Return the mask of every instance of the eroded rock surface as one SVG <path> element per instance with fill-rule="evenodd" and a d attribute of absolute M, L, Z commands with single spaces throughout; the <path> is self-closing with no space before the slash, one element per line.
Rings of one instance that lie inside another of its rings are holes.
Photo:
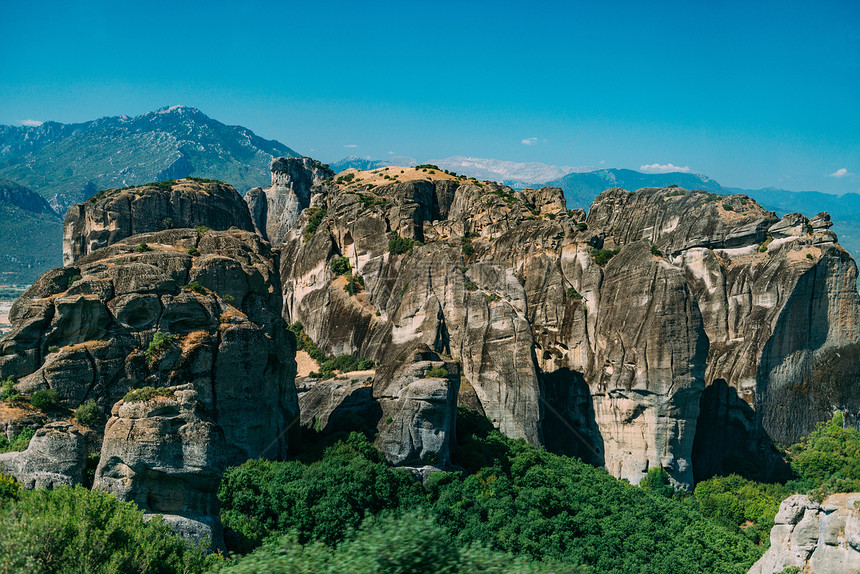
<path fill-rule="evenodd" d="M 750 569 L 749 574 L 774 574 L 792 567 L 800 568 L 803 573 L 853 574 L 860 571 L 860 509 L 857 505 L 860 501 L 860 493 L 830 495 L 820 503 L 811 500 L 805 495 L 793 495 L 782 502 L 770 535 L 771 546 L 758 562 Z"/>
<path fill-rule="evenodd" d="M 73 424 L 66 422 L 52 422 L 38 429 L 31 439 L 27 449 L 21 452 L 12 452 L 0 454 L 0 471 L 13 477 L 25 488 L 51 488 L 62 485 L 72 486 L 83 482 L 87 455 L 84 437 Z"/>
<path fill-rule="evenodd" d="M 829 217 L 823 213 L 810 220 L 795 213 L 781 220 L 745 196 L 724 196 L 679 189 L 609 190 L 596 199 L 585 221 L 582 210 L 565 211 L 560 189 L 519 190 L 424 169 L 391 167 L 367 172 L 349 170 L 310 189 L 309 208 L 302 211 L 280 247 L 285 319 L 302 323 L 307 333 L 328 353 L 362 355 L 385 365 L 421 343 L 461 364 L 460 402 L 484 413 L 506 434 L 605 465 L 615 474 L 637 484 L 651 466 L 664 466 L 677 484 L 691 486 L 694 476 L 720 471 L 729 457 L 755 457 L 767 463 L 770 441 L 795 441 L 837 409 L 856 412 L 860 409 L 856 266 L 828 229 Z M 350 276 L 335 274 L 330 267 L 335 257 L 347 257 L 353 274 L 360 275 L 365 286 L 350 296 L 344 289 Z"/>
<path fill-rule="evenodd" d="M 279 246 L 287 233 L 294 225 L 301 211 L 310 206 L 311 187 L 334 175 L 333 171 L 318 161 L 308 157 L 283 157 L 274 159 L 271 164 L 272 181 L 269 189 L 255 188 L 246 193 L 246 199 L 256 228 L 263 238 L 269 241 L 275 246 Z"/>
<path fill-rule="evenodd" d="M 166 393 L 143 401 L 119 401 L 113 408 L 105 429 L 105 436 L 93 488 L 110 492 L 121 500 L 137 502 L 138 506 L 152 513 L 165 515 L 168 522 L 178 533 L 198 542 L 208 536 L 213 544 L 223 547 L 223 535 L 216 519 L 219 513 L 217 490 L 220 479 L 231 457 L 222 427 L 207 416 L 205 407 L 191 384 L 177 387 L 168 387 Z"/>
<path fill-rule="evenodd" d="M 63 264 L 69 265 L 95 250 L 117 242 L 133 235 L 154 232 L 172 228 L 191 228 L 202 224 L 217 230 L 225 230 L 234 227 L 248 231 L 254 230 L 248 209 L 242 198 L 230 185 L 203 180 L 183 179 L 176 182 L 142 186 L 121 190 L 108 190 L 101 192 L 84 203 L 73 206 L 66 213 L 63 236 Z"/>
<path fill-rule="evenodd" d="M 457 399 L 459 383 L 458 364 L 443 360 L 425 345 L 396 361 L 387 362 L 378 372 L 373 384 L 373 395 L 380 404 L 382 413 L 376 445 L 391 463 L 398 465 L 420 466 L 429 464 L 443 466 L 450 463 L 450 448 L 455 432 Z"/>
<path fill-rule="evenodd" d="M 98 428 L 79 441 L 84 461 L 88 450 L 102 449 L 95 485 L 139 504 L 146 512 L 163 514 L 175 530 L 197 541 L 207 536 L 217 543 L 221 538 L 215 491 L 224 468 L 254 458 L 284 458 L 291 440 L 298 437 L 298 404 L 295 388 L 295 339 L 282 319 L 277 254 L 254 232 L 245 203 L 226 203 L 206 220 L 206 208 L 185 205 L 186 195 L 218 195 L 219 186 L 188 190 L 184 181 L 167 190 L 140 188 L 154 205 L 166 204 L 170 213 L 202 214 L 199 229 L 171 229 L 123 237 L 122 233 L 103 238 L 108 244 L 76 259 L 72 265 L 46 273 L 17 300 L 9 314 L 13 329 L 0 342 L 0 375 L 15 377 L 17 390 L 26 396 L 43 389 L 56 389 L 65 407 L 74 408 L 92 398 L 110 416 L 101 445 L 89 444 L 102 438 Z M 54 471 L 47 456 L 37 460 L 31 453 L 47 426 L 36 433 L 28 452 L 15 456 L 26 461 L 28 474 L 39 470 L 72 476 L 72 471 Z M 174 389 L 170 397 L 156 395 L 152 400 L 123 400 L 130 389 Z M 230 228 L 238 220 L 249 230 Z M 102 201 L 120 201 L 125 192 Z M 226 232 L 209 228 L 227 226 Z"/>

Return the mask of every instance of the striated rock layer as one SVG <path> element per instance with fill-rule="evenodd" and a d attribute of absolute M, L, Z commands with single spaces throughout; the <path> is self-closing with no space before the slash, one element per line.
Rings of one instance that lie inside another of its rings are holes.
<path fill-rule="evenodd" d="M 605 465 L 614 474 L 637 484 L 652 465 L 664 466 L 678 484 L 690 486 L 696 476 L 720 471 L 736 456 L 769 459 L 771 441 L 790 442 L 807 433 L 834 410 L 860 411 L 856 275 L 854 260 L 837 244 L 826 213 L 809 220 L 798 213 L 779 219 L 743 195 L 725 196 L 678 189 L 608 190 L 596 199 L 586 219 L 583 210 L 566 211 L 561 189 L 519 190 L 424 169 L 389 167 L 365 172 L 346 170 L 335 181 L 311 186 L 309 204 L 280 243 L 285 319 L 299 322 L 328 354 L 356 353 L 397 369 L 399 358 L 419 344 L 460 365 L 460 402 L 486 414 L 503 433 Z M 350 277 L 332 271 L 334 257 L 346 257 L 365 285 L 351 296 L 344 288 Z M 382 382 L 373 382 L 375 397 Z"/>

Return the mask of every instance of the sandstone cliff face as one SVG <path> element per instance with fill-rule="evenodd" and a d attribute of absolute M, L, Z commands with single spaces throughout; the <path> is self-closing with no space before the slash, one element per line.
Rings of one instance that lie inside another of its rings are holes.
<path fill-rule="evenodd" d="M 262 237 L 275 245 L 279 245 L 288 231 L 294 226 L 300 212 L 310 206 L 310 194 L 311 187 L 334 175 L 333 171 L 316 160 L 308 157 L 274 158 L 271 164 L 272 183 L 267 189 L 255 188 L 249 191 L 245 198 L 247 202 L 256 228 Z"/>
<path fill-rule="evenodd" d="M 758 562 L 753 565 L 748 574 L 775 574 L 791 567 L 797 567 L 805 574 L 809 573 L 852 574 L 860 571 L 860 508 L 856 507 L 860 499 L 860 493 L 830 495 L 820 503 L 810 500 L 806 495 L 793 495 L 782 502 L 770 535 L 771 546 Z"/>
<path fill-rule="evenodd" d="M 609 190 L 596 199 L 585 222 L 582 210 L 566 211 L 560 189 L 521 190 L 414 169 L 394 167 L 367 172 L 349 171 L 340 183 L 312 186 L 309 205 L 280 245 L 285 319 L 302 323 L 307 333 L 330 354 L 355 353 L 385 364 L 420 344 L 460 364 L 460 401 L 484 413 L 505 433 L 607 466 L 612 473 L 637 484 L 650 466 L 663 465 L 678 484 L 690 486 L 695 475 L 718 471 L 728 456 L 766 455 L 770 440 L 790 441 L 801 436 L 837 408 L 858 411 L 856 266 L 829 231 L 826 213 L 811 220 L 796 214 L 780 220 L 744 196 L 720 197 L 677 189 Z M 332 272 L 331 263 L 335 256 L 346 257 L 365 287 L 350 296 L 343 289 L 347 279 Z"/>
<path fill-rule="evenodd" d="M 247 208 L 241 197 L 231 186 L 222 183 L 183 179 L 171 184 L 143 186 L 122 190 L 109 190 L 96 195 L 86 202 L 73 206 L 66 214 L 63 236 L 63 264 L 68 265 L 99 248 L 104 247 L 136 234 L 154 232 L 172 228 L 191 228 L 202 224 L 217 230 L 224 230 L 234 227 L 248 231 L 254 230 Z"/>

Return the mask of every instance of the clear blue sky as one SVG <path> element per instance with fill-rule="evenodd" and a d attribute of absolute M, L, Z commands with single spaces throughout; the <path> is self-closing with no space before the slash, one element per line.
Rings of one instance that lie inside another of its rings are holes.
<path fill-rule="evenodd" d="M 23 120 L 83 121 L 106 115 L 136 115 L 167 105 L 188 104 L 223 122 L 247 126 L 264 137 L 278 139 L 300 152 L 330 161 L 352 154 L 384 158 L 391 152 L 423 159 L 460 155 L 561 164 L 632 168 L 669 163 L 712 176 L 725 185 L 860 193 L 860 1 L 823 2 L 404 2 L 46 2 L 0 0 L 0 124 L 16 124 Z"/>

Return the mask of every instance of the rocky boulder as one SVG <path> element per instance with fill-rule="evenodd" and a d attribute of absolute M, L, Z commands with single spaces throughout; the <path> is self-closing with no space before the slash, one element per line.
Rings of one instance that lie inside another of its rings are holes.
<path fill-rule="evenodd" d="M 72 486 L 83 482 L 87 456 L 85 439 L 73 424 L 66 422 L 52 422 L 38 429 L 31 439 L 27 449 L 22 452 L 12 452 L 0 454 L 0 471 L 13 477 L 26 488 L 51 488 L 62 485 Z"/>
<path fill-rule="evenodd" d="M 63 235 L 63 264 L 69 265 L 98 249 L 134 235 L 174 228 L 189 228 L 202 225 L 218 230 L 226 230 L 232 227 L 248 231 L 254 230 L 247 206 L 240 195 L 229 185 L 219 182 L 187 178 L 177 181 L 163 182 L 118 190 L 107 190 L 100 192 L 85 202 L 74 206 L 66 213 Z"/>
<path fill-rule="evenodd" d="M 114 406 L 106 426 L 100 461 L 96 471 L 94 487 L 115 494 L 120 500 L 136 502 L 144 511 L 169 516 L 168 523 L 186 537 L 199 541 L 207 535 L 216 546 L 224 546 L 218 518 L 217 486 L 229 460 L 228 448 L 223 429 L 205 414 L 205 407 L 192 385 L 160 388 L 159 393 L 152 396 L 132 393 Z"/>
<path fill-rule="evenodd" d="M 860 493 L 830 495 L 821 502 L 815 502 L 805 495 L 793 495 L 782 502 L 770 535 L 771 544 L 769 549 L 751 569 L 749 574 L 776 574 L 794 566 L 804 573 L 850 574 L 860 571 Z"/>
<path fill-rule="evenodd" d="M 376 444 L 392 464 L 399 465 L 421 466 L 429 464 L 443 466 L 450 463 L 450 446 L 455 433 L 457 399 L 459 384 L 459 369 L 455 362 L 442 360 L 437 354 L 425 346 L 407 354 L 399 361 L 387 362 L 377 373 L 373 386 L 374 396 L 381 406 L 382 414 Z"/>

